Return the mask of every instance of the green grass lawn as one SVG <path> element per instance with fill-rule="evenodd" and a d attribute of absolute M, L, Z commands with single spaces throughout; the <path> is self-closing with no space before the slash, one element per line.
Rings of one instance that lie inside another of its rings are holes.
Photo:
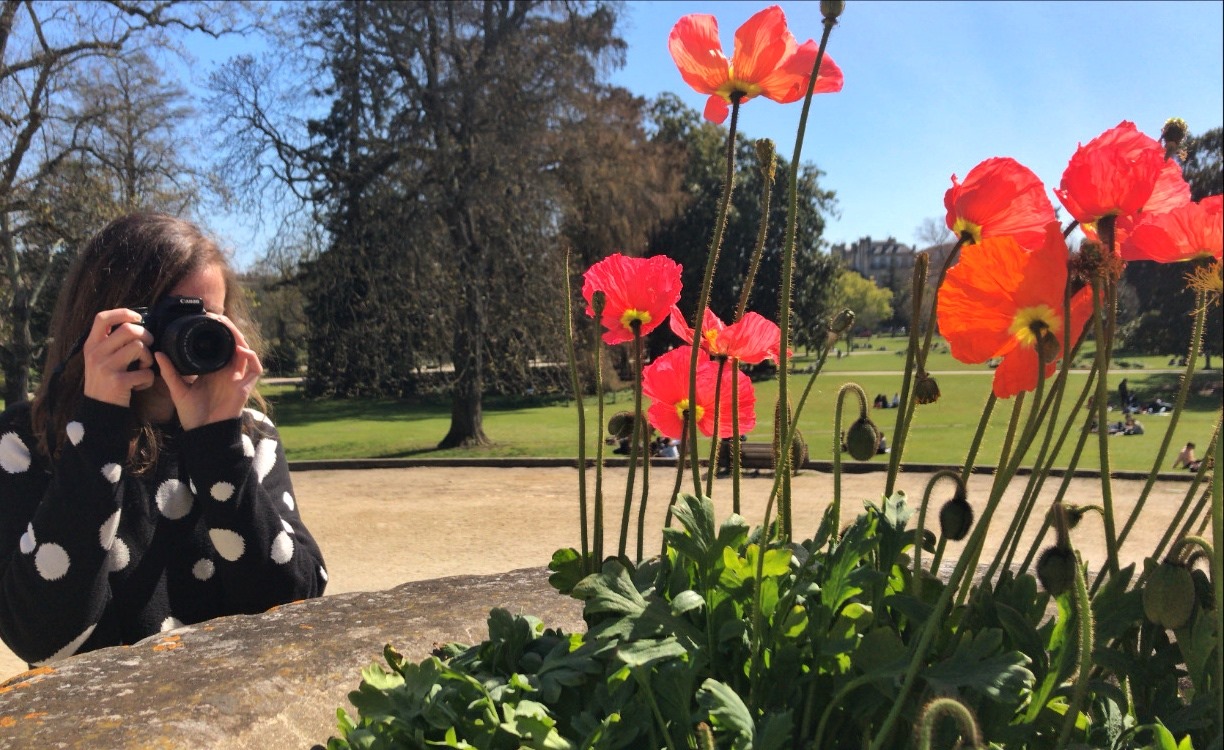
<path fill-rule="evenodd" d="M 265 389 L 290 459 L 425 457 L 573 457 L 577 455 L 577 413 L 573 403 L 546 403 L 523 399 L 486 398 L 484 405 L 484 430 L 494 445 L 479 449 L 436 450 L 435 446 L 449 429 L 450 407 L 448 400 L 420 401 L 381 399 L 308 400 L 294 386 L 272 386 Z M 904 456 L 908 462 L 957 464 L 963 462 L 989 393 L 992 371 L 984 365 L 966 365 L 953 360 L 937 342 L 928 367 L 936 374 L 943 396 L 937 403 L 918 407 Z M 880 392 L 890 397 L 901 390 L 906 339 L 876 337 L 849 356 L 830 359 L 815 384 L 799 421 L 812 460 L 832 459 L 835 405 L 837 392 L 845 382 L 859 383 L 870 399 Z M 1220 370 L 1197 374 L 1190 399 L 1174 434 L 1165 468 L 1185 441 L 1197 442 L 1200 454 L 1206 446 L 1221 407 Z M 1170 420 L 1168 415 L 1141 415 L 1145 436 L 1113 436 L 1108 440 L 1113 469 L 1148 471 Z M 1115 403 L 1118 383 L 1125 377 L 1131 390 L 1145 400 L 1157 395 L 1171 401 L 1179 379 L 1175 373 L 1146 372 L 1167 367 L 1167 358 L 1132 358 L 1143 366 L 1113 370 L 1108 381 Z M 979 464 L 995 464 L 1014 400 L 998 401 L 978 459 Z M 759 423 L 748 439 L 769 440 L 777 391 L 776 379 L 756 383 Z M 791 382 L 792 403 L 797 403 L 809 377 L 801 372 L 812 361 L 799 354 Z M 596 402 L 587 398 L 588 452 L 592 457 L 602 432 L 596 422 Z M 868 410 L 893 445 L 896 409 Z M 1064 411 L 1068 411 L 1086 380 L 1087 370 L 1072 371 Z M 632 410 L 632 397 L 624 391 L 605 402 L 605 418 L 618 410 Z M 1098 440 L 1090 437 L 1079 466 L 1097 467 Z M 1058 465 L 1065 465 L 1079 428 L 1074 430 L 1060 455 Z M 846 425 L 855 418 L 857 408 L 849 399 Z M 1208 396 L 1198 392 L 1210 383 L 1217 389 Z M 1116 410 L 1110 420 L 1122 419 Z"/>

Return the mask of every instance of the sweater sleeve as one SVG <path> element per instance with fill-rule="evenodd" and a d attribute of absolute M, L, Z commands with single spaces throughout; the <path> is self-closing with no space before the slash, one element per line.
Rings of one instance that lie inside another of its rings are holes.
<path fill-rule="evenodd" d="M 278 604 L 322 595 L 328 578 L 319 547 L 301 520 L 279 434 L 266 415 L 247 409 L 242 418 L 210 424 L 183 433 L 181 452 L 194 495 L 202 502 L 208 537 L 216 552 L 215 574 L 221 586 L 223 606 L 229 613 L 258 613 Z"/>
<path fill-rule="evenodd" d="M 0 428 L 0 633 L 15 654 L 33 663 L 51 661 L 74 653 L 93 633 L 111 599 L 108 571 L 108 556 L 118 530 L 124 477 L 122 468 L 127 450 L 127 409 L 86 398 L 66 428 L 68 440 L 54 466 L 47 465 L 36 453 L 27 409 L 7 412 Z"/>

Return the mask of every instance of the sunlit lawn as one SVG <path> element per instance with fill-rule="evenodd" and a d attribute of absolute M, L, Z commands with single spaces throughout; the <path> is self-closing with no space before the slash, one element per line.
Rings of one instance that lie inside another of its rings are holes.
<path fill-rule="evenodd" d="M 576 457 L 577 415 L 573 402 L 544 404 L 522 399 L 487 398 L 484 404 L 484 430 L 495 445 L 482 449 L 435 450 L 450 425 L 450 404 L 445 398 L 424 403 L 391 399 L 307 400 L 292 386 L 265 387 L 290 459 L 421 457 Z M 983 365 L 963 365 L 944 353 L 934 353 L 927 368 L 936 374 L 943 396 L 937 403 L 918 407 L 904 456 L 907 462 L 953 464 L 963 463 L 989 394 L 992 370 Z M 860 384 L 870 399 L 881 392 L 890 398 L 902 388 L 905 339 L 875 338 L 849 356 L 829 359 L 800 415 L 800 427 L 812 460 L 832 459 L 834 427 L 833 416 L 837 392 L 846 381 Z M 1197 375 L 1187 408 L 1175 430 L 1165 468 L 1184 442 L 1196 441 L 1202 454 L 1220 410 L 1219 369 Z M 1146 435 L 1110 437 L 1111 467 L 1117 470 L 1149 470 L 1170 419 L 1169 415 L 1140 415 Z M 1110 395 L 1116 404 L 1118 382 L 1127 377 L 1129 387 L 1143 402 L 1157 395 L 1171 402 L 1178 382 L 1177 374 L 1146 371 L 1169 368 L 1165 357 L 1120 357 L 1143 366 L 1114 370 L 1109 378 Z M 1015 399 L 997 402 L 978 459 L 978 464 L 995 464 Z M 749 440 L 769 440 L 777 388 L 776 379 L 757 382 L 758 415 L 764 420 L 750 433 Z M 791 402 L 797 404 L 809 377 L 802 372 L 812 362 L 799 352 L 791 382 Z M 896 409 L 869 409 L 872 417 L 893 445 Z M 1087 379 L 1087 370 L 1072 371 L 1063 410 L 1068 413 Z M 592 457 L 601 432 L 596 422 L 596 402 L 587 398 L 588 452 Z M 631 394 L 623 392 L 605 402 L 605 416 L 632 408 Z M 1095 434 L 1088 439 L 1079 467 L 1097 467 L 1098 441 Z M 1079 432 L 1077 421 L 1056 464 L 1066 465 Z M 856 401 L 847 399 L 846 425 L 857 416 Z M 1210 396 L 1199 393 L 1206 383 L 1217 388 Z M 1119 412 L 1113 411 L 1110 420 L 1122 420 Z"/>

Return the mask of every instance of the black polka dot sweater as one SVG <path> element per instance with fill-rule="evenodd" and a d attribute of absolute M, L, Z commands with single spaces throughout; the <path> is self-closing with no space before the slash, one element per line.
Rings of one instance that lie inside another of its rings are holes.
<path fill-rule="evenodd" d="M 0 635 L 16 655 L 36 665 L 104 646 L 132 643 L 157 632 L 223 615 L 262 612 L 275 605 L 322 594 L 328 579 L 320 550 L 300 519 L 278 433 L 264 415 L 248 409 L 241 418 L 167 433 L 156 467 L 137 476 L 124 469 L 130 435 L 127 409 L 86 398 L 66 428 L 68 438 L 58 461 L 52 466 L 33 449 L 29 404 L 16 405 L 0 416 Z"/>

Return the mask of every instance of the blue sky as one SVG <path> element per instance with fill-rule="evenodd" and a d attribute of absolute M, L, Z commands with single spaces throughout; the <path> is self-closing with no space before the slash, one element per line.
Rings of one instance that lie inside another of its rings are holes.
<path fill-rule="evenodd" d="M 1155 138 L 1167 117 L 1182 116 L 1195 134 L 1224 124 L 1224 2 L 878 2 L 849 0 L 827 48 L 846 76 L 843 92 L 818 96 L 813 103 L 801 158 L 824 170 L 823 186 L 836 192 L 840 216 L 830 219 L 825 236 L 830 243 L 851 242 L 863 236 L 892 237 L 911 245 L 923 219 L 943 217 L 942 199 L 952 174 L 963 175 L 977 163 L 992 156 L 1012 156 L 1032 169 L 1053 189 L 1075 147 L 1127 119 Z M 612 74 L 612 81 L 646 98 L 670 90 L 699 112 L 706 101 L 683 82 L 667 50 L 667 37 L 676 20 L 688 13 L 714 13 L 726 53 L 731 54 L 734 31 L 766 2 L 629 2 L 623 11 L 621 33 L 628 43 L 625 67 Z M 750 137 L 775 139 L 780 156 L 791 158 L 802 104 L 780 105 L 759 97 L 741 108 L 740 131 Z M 261 243 L 246 217 L 217 217 L 213 226 L 238 248 L 239 264 L 249 263 Z M 821 22 L 818 2 L 779 2 L 797 39 L 820 38 Z M 202 60 L 194 75 L 206 73 L 218 53 L 201 39 L 191 45 Z"/>
<path fill-rule="evenodd" d="M 825 236 L 830 243 L 891 236 L 910 245 L 925 217 L 943 217 L 943 197 L 953 173 L 962 176 L 978 162 L 993 156 L 1010 156 L 1031 167 L 1052 191 L 1075 148 L 1125 119 L 1156 138 L 1167 117 L 1182 116 L 1195 134 L 1224 124 L 1224 2 L 874 2 L 849 0 L 826 49 L 845 73 L 843 92 L 814 97 L 801 156 L 827 173 L 821 184 L 837 193 L 840 217 L 830 221 Z M 706 99 L 683 82 L 667 50 L 667 37 L 676 20 L 687 13 L 712 13 L 717 18 L 725 52 L 731 55 L 735 29 L 767 4 L 755 2 L 630 2 L 623 32 L 629 44 L 626 65 L 612 80 L 644 97 L 671 90 L 700 112 Z M 781 105 L 759 97 L 741 108 L 739 127 L 749 137 L 775 139 L 780 156 L 792 157 L 801 104 Z M 798 41 L 819 39 L 822 28 L 818 2 L 779 2 Z"/>

